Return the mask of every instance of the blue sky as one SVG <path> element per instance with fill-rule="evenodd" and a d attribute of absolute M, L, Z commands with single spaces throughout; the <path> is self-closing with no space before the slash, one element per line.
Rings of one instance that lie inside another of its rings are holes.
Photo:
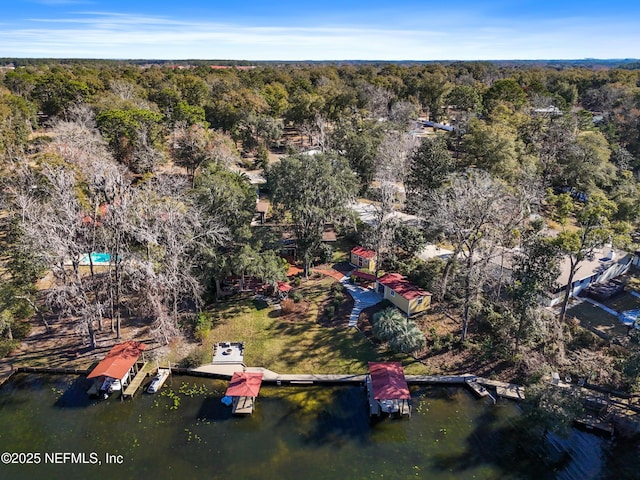
<path fill-rule="evenodd" d="M 485 1 L 455 0 L 446 2 L 404 0 L 388 1 L 327 1 L 181 0 L 5 0 L 0 11 L 0 57 L 34 57 L 185 59 L 300 60 L 446 60 L 626 58 L 640 58 L 640 0 L 622 0 L 615 2 L 567 0 L 495 0 Z"/>

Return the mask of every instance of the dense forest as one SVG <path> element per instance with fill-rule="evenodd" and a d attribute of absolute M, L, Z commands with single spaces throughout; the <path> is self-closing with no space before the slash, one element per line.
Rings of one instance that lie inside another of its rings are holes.
<path fill-rule="evenodd" d="M 434 295 L 433 305 L 460 320 L 460 336 L 449 340 L 452 348 L 472 348 L 513 365 L 522 381 L 530 381 L 546 369 L 560 369 L 630 393 L 640 387 L 640 349 L 635 332 L 616 342 L 606 342 L 568 320 L 566 295 L 556 311 L 544 307 L 540 299 L 554 286 L 562 259 L 570 258 L 570 279 L 595 249 L 609 245 L 632 252 L 640 218 L 640 71 L 637 64 L 610 65 L 465 62 L 410 64 L 302 64 L 192 63 L 17 61 L 0 69 L 0 209 L 3 281 L 0 287 L 0 325 L 4 355 L 27 333 L 25 319 L 37 316 L 44 323 L 52 315 L 75 322 L 78 334 L 93 346 L 97 329 L 112 328 L 118 336 L 122 319 L 134 316 L 147 322 L 160 343 L 190 332 L 203 306 L 217 298 L 226 277 L 246 274 L 273 285 L 285 278 L 287 263 L 280 257 L 281 237 L 276 230 L 250 229 L 258 192 L 247 172 L 259 172 L 266 180 L 259 192 L 269 198 L 275 223 L 293 225 L 304 270 L 330 255 L 320 237 L 328 222 L 342 235 L 379 252 L 382 270 L 398 271 Z M 358 197 L 375 205 L 377 221 L 371 226 L 361 224 L 348 207 Z M 80 274 L 80 259 L 91 252 L 107 252 L 115 262 L 105 275 L 89 257 L 89 274 Z M 427 242 L 445 246 L 455 253 L 447 259 L 420 260 L 415 255 Z M 398 223 L 396 212 L 415 214 L 420 225 Z M 51 281 L 44 293 L 34 285 L 46 272 Z M 505 252 L 509 252 L 509 274 L 503 271 Z M 418 118 L 439 124 L 424 129 Z"/>

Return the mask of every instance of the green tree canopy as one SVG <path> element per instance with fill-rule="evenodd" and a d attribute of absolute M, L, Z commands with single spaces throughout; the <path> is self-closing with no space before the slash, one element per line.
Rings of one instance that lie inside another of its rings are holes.
<path fill-rule="evenodd" d="M 350 214 L 347 208 L 348 203 L 353 199 L 357 188 L 357 182 L 354 174 L 349 167 L 345 159 L 337 155 L 315 154 L 317 155 L 297 155 L 284 158 L 267 171 L 267 180 L 271 191 L 273 203 L 281 213 L 288 212 L 292 221 L 297 240 L 297 244 L 304 261 L 305 273 L 308 273 L 312 261 L 321 243 L 323 231 L 326 223 L 338 223 L 344 221 Z"/>

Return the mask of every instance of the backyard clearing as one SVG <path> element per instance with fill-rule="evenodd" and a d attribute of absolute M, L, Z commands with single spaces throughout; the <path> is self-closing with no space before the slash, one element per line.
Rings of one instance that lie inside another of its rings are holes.
<path fill-rule="evenodd" d="M 627 335 L 627 328 L 621 323 L 617 317 L 608 313 L 599 307 L 590 303 L 583 301 L 571 307 L 567 311 L 567 318 L 575 318 L 582 327 L 592 331 L 602 337 L 610 340 L 617 337 L 623 337 Z"/>
<path fill-rule="evenodd" d="M 269 308 L 258 309 L 251 298 L 244 298 L 217 304 L 211 311 L 216 320 L 204 344 L 206 350 L 211 350 L 213 343 L 220 341 L 244 341 L 244 364 L 250 366 L 261 366 L 280 373 L 361 373 L 367 369 L 367 362 L 378 360 L 378 353 L 375 347 L 355 329 L 324 327 L 316 322 L 316 315 L 308 313 L 318 307 L 312 306 L 295 321 L 288 314 L 286 319 L 280 317 L 280 311 Z"/>
<path fill-rule="evenodd" d="M 582 301 L 577 302 L 567 310 L 567 314 L 568 318 L 574 317 L 583 328 L 590 330 L 603 338 L 610 340 L 626 336 L 628 332 L 628 328 L 623 324 L 620 318 L 592 303 L 592 300 L 587 299 Z M 620 314 L 621 313 L 627 311 L 640 309 L 640 298 L 627 291 L 600 302 L 604 306 Z"/>

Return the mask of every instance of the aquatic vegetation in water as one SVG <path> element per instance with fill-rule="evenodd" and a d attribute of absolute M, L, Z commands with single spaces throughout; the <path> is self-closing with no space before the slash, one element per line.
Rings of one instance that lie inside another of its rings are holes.
<path fill-rule="evenodd" d="M 199 386 L 196 384 L 189 385 L 188 383 L 182 383 L 179 390 L 179 393 L 189 397 L 193 397 L 196 395 L 204 395 L 208 393 L 208 388 L 204 385 Z"/>
<path fill-rule="evenodd" d="M 51 387 L 51 390 L 54 395 L 58 398 L 62 396 L 64 393 L 64 391 L 55 387 Z"/>
<path fill-rule="evenodd" d="M 424 413 L 429 412 L 429 408 L 430 404 L 425 395 L 420 395 L 414 402 L 414 408 L 413 406 L 414 411 L 420 413 Z"/>
<path fill-rule="evenodd" d="M 185 383 L 182 383 L 177 392 L 171 389 L 163 389 L 158 396 L 167 398 L 172 402 L 165 406 L 170 410 L 176 410 L 179 408 L 181 401 L 181 396 L 193 398 L 198 395 L 205 395 L 209 393 L 206 385 L 201 385 Z M 153 406 L 158 407 L 162 404 L 157 400 L 154 400 Z"/>
<path fill-rule="evenodd" d="M 168 404 L 167 407 L 170 410 L 177 410 L 180 404 L 180 395 L 172 390 L 163 390 L 160 395 L 164 397 L 166 397 L 170 399 L 172 403 Z M 155 402 L 153 402 L 157 405 L 159 404 Z"/>
<path fill-rule="evenodd" d="M 201 443 L 202 439 L 198 434 L 193 433 L 190 429 L 186 428 L 184 430 L 187 434 L 187 443 L 191 443 L 193 439 L 196 443 Z"/>

